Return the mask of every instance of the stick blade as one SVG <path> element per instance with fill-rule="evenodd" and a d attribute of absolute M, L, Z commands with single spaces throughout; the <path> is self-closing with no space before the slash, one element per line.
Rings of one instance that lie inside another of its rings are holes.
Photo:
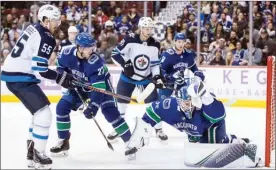
<path fill-rule="evenodd" d="M 107 142 L 108 147 L 113 151 L 114 151 L 114 149 L 110 142 Z"/>
<path fill-rule="evenodd" d="M 153 91 L 155 88 L 155 87 L 154 83 L 152 83 L 148 84 L 148 85 L 144 90 L 137 98 L 136 101 L 137 99 L 138 103 L 140 103 L 144 101 Z"/>

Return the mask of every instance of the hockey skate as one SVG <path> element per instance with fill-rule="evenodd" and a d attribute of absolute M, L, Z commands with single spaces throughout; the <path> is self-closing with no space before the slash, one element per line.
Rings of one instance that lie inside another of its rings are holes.
<path fill-rule="evenodd" d="M 136 152 L 141 148 L 144 146 L 149 144 L 149 138 L 151 134 L 152 130 L 152 128 L 149 124 L 145 122 L 140 118 L 136 117 L 135 121 L 136 121 L 134 130 L 133 131 L 132 135 L 129 141 L 126 145 L 126 147 L 125 156 L 129 159 L 127 160 L 132 160 L 136 159 Z"/>
<path fill-rule="evenodd" d="M 28 168 L 34 168 L 35 164 L 33 160 L 33 156 L 34 142 L 31 140 L 27 140 L 27 156 L 28 166 L 27 164 Z"/>
<path fill-rule="evenodd" d="M 70 148 L 69 139 L 59 139 L 56 146 L 55 146 L 50 149 L 51 155 L 51 156 L 56 157 L 61 157 L 68 156 L 68 151 Z"/>
<path fill-rule="evenodd" d="M 35 164 L 35 169 L 51 169 L 52 165 L 52 161 L 51 158 L 48 157 L 45 153 L 46 152 L 38 152 L 37 150 L 33 149 L 33 160 Z"/>
<path fill-rule="evenodd" d="M 168 140 L 168 136 L 166 135 L 162 129 L 155 129 L 156 133 L 156 137 L 159 138 L 162 143 L 167 143 Z"/>
<path fill-rule="evenodd" d="M 112 143 L 114 143 L 118 141 L 118 136 L 119 136 L 115 130 L 107 136 L 107 139 Z"/>

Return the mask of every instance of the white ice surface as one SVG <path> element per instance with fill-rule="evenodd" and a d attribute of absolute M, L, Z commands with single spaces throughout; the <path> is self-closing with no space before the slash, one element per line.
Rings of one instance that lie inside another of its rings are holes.
<path fill-rule="evenodd" d="M 184 140 L 187 140 L 186 135 L 163 123 L 163 128 L 165 132 L 169 137 L 168 145 L 161 143 L 153 136 L 149 145 L 138 152 L 136 161 L 128 162 L 124 156 L 124 145 L 122 141 L 113 144 L 114 152 L 109 149 L 94 122 L 85 118 L 83 115 L 76 112 L 71 112 L 71 135 L 69 156 L 65 158 L 53 158 L 53 169 L 59 168 L 66 169 L 77 169 L 117 168 L 134 168 L 138 169 L 147 168 L 169 168 L 184 169 L 186 168 L 183 162 L 183 158 Z M 22 104 L 14 103 L 1 103 L 1 168 L 6 169 L 10 168 L 17 169 L 22 169 L 26 168 L 26 141 L 28 134 L 29 123 L 31 115 Z M 227 108 L 227 114 L 226 121 L 228 133 L 236 134 L 239 137 L 247 137 L 254 141 L 258 145 L 260 158 L 264 158 L 265 124 L 265 109 L 247 108 Z M 143 115 L 145 109 L 144 105 L 130 105 L 127 110 L 126 120 L 132 130 L 134 123 L 134 117 Z M 55 108 L 56 104 L 52 104 L 51 108 L 53 115 L 53 120 L 48 144 L 47 145 L 47 152 L 56 142 L 57 136 L 55 120 Z M 106 135 L 112 131 L 111 125 L 106 122 L 102 114 L 99 111 L 96 118 L 103 129 Z"/>

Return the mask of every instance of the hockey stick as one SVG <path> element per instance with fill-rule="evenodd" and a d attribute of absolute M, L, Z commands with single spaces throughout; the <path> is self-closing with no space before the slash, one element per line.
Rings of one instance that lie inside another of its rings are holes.
<path fill-rule="evenodd" d="M 101 133 L 105 139 L 109 148 L 114 151 L 114 149 L 110 142 L 109 142 L 101 128 L 98 123 L 94 117 L 92 117 L 94 121 Z M 86 107 L 88 107 L 88 105 L 85 101 L 84 99 L 79 92 L 77 88 L 75 88 L 75 90 L 81 100 Z"/>
<path fill-rule="evenodd" d="M 124 100 L 131 101 L 136 103 L 140 103 L 135 99 L 133 99 L 129 97 L 118 94 L 108 91 L 97 88 L 94 87 L 90 85 L 90 84 L 75 80 L 72 80 L 72 84 L 76 86 L 81 87 L 94 91 L 98 92 L 112 96 L 116 98 L 119 98 Z"/>
<path fill-rule="evenodd" d="M 142 78 L 150 81 L 154 84 L 155 84 L 153 79 L 148 77 L 146 77 L 142 75 L 135 73 L 133 74 Z M 177 91 L 177 90 L 171 87 L 166 86 L 165 88 L 175 91 Z"/>

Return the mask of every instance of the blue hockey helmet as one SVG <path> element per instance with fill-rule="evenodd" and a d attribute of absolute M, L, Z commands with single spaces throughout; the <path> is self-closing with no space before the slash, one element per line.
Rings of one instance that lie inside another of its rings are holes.
<path fill-rule="evenodd" d="M 174 37 L 175 42 L 177 40 L 185 40 L 186 38 L 184 34 L 185 33 L 176 33 Z"/>
<path fill-rule="evenodd" d="M 96 40 L 94 39 L 93 38 L 91 35 L 85 32 L 81 32 L 83 33 L 79 33 L 76 37 L 76 45 L 80 46 L 81 47 L 91 47 L 96 45 Z"/>
<path fill-rule="evenodd" d="M 180 88 L 177 94 L 177 102 L 180 108 L 184 114 L 187 119 L 191 119 L 193 115 L 193 111 L 195 107 L 192 104 L 191 96 L 189 95 L 187 90 L 187 86 L 182 86 L 184 87 Z"/>

